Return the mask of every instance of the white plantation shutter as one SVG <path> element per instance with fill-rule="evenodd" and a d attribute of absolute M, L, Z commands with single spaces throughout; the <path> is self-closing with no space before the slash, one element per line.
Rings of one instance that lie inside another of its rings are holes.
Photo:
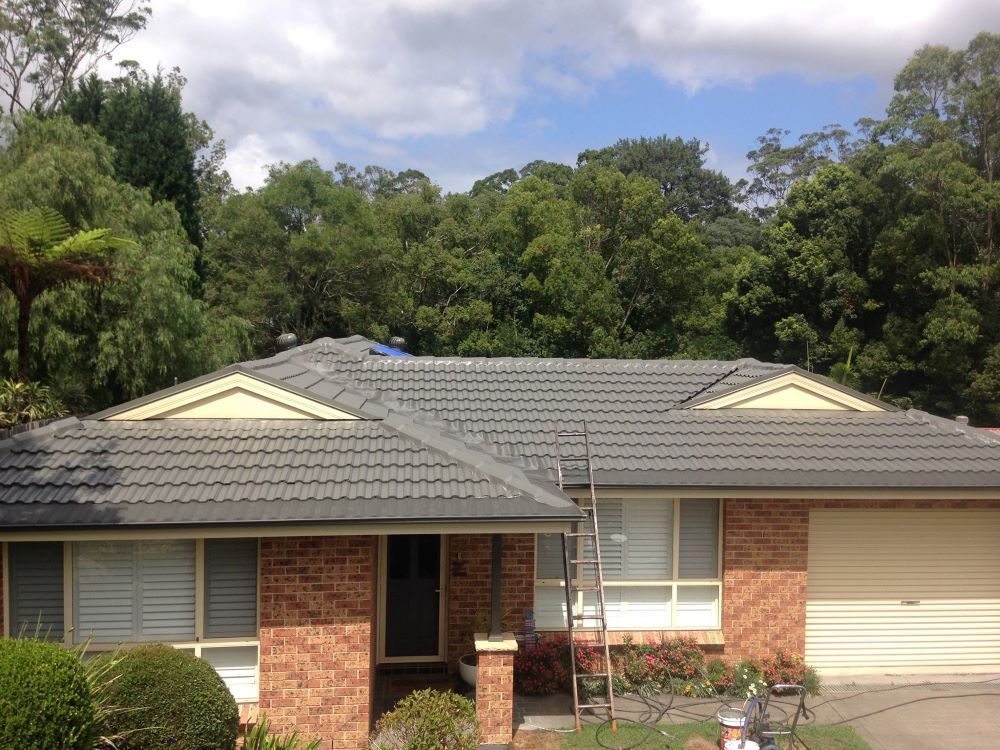
<path fill-rule="evenodd" d="M 64 633 L 63 586 L 63 544 L 59 542 L 45 543 L 13 543 L 9 544 L 10 584 L 11 637 L 22 633 L 30 637 L 37 635 L 42 638 L 62 640 Z"/>
<path fill-rule="evenodd" d="M 195 544 L 193 540 L 168 541 L 144 542 L 139 544 L 140 588 L 140 633 L 137 640 L 152 641 L 171 641 L 192 639 L 195 634 Z"/>
<path fill-rule="evenodd" d="M 620 580 L 625 572 L 627 537 L 625 527 L 625 507 L 622 501 L 610 500 L 606 501 L 598 500 L 598 517 L 601 555 L 604 576 L 606 580 Z M 592 540 L 585 538 L 585 559 L 592 559 L 591 550 L 593 549 Z M 589 565 L 585 567 L 586 577 L 594 576 L 593 566 Z"/>
<path fill-rule="evenodd" d="M 656 501 L 632 501 L 626 506 L 627 528 L 626 555 L 627 561 L 624 578 L 628 580 L 670 580 L 672 576 L 673 548 L 673 503 L 669 501 L 655 500 Z"/>
<path fill-rule="evenodd" d="M 205 541 L 205 636 L 212 638 L 255 637 L 257 633 L 257 539 L 225 539 Z"/>
<path fill-rule="evenodd" d="M 96 642 L 116 642 L 134 639 L 136 628 L 136 575 L 135 544 L 131 542 L 79 542 L 74 544 L 75 636 L 78 643 L 91 638 Z"/>
<path fill-rule="evenodd" d="M 633 501 L 605 500 L 598 502 L 598 518 L 600 527 L 601 551 L 605 580 L 669 580 L 672 575 L 673 515 L 673 503 L 669 501 Z"/>
<path fill-rule="evenodd" d="M 189 639 L 194 637 L 195 543 L 190 540 L 158 542 L 79 542 L 74 544 L 74 574 L 76 629 L 76 640 L 81 643 L 91 636 L 96 643 Z"/>
<path fill-rule="evenodd" d="M 719 523 L 719 500 L 681 500 L 680 527 L 679 579 L 712 579 L 718 577 Z"/>

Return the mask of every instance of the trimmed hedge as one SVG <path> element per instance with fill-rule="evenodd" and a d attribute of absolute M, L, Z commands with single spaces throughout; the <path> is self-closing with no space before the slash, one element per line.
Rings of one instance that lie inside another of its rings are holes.
<path fill-rule="evenodd" d="M 116 750 L 235 750 L 239 716 L 235 701 L 219 676 L 209 664 L 193 655 L 164 645 L 157 644 L 129 650 L 118 657 L 116 664 L 106 674 L 108 704 L 114 708 L 104 721 L 101 730 L 104 736 L 115 738 Z"/>
<path fill-rule="evenodd" d="M 0 639 L 0 747 L 21 750 L 83 750 L 91 746 L 94 721 L 94 706 L 84 668 L 77 655 L 54 643 L 19 638 L 15 639 Z"/>

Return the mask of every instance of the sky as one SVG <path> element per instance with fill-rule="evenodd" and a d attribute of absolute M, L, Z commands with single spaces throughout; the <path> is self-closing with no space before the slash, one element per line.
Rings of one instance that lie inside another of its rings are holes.
<path fill-rule="evenodd" d="M 468 191 L 476 179 L 539 159 L 575 164 L 577 153 L 628 137 L 667 135 L 698 139 L 708 144 L 707 164 L 735 179 L 745 176 L 746 154 L 769 127 L 782 127 L 796 136 L 836 122 L 847 127 L 863 116 L 880 116 L 891 96 L 893 76 L 917 48 L 928 43 L 963 48 L 978 31 L 1000 32 L 1000 0 L 393 0 L 152 0 L 153 15 L 148 27 L 120 50 L 119 57 L 138 61 L 147 69 L 179 67 L 188 80 L 184 106 L 206 120 L 228 147 L 227 168 L 239 189 L 262 184 L 268 164 L 314 158 L 329 169 L 338 162 L 420 170 L 449 191 Z"/>

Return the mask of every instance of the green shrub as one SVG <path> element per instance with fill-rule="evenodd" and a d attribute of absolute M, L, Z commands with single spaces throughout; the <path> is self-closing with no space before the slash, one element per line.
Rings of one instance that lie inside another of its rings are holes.
<path fill-rule="evenodd" d="M 443 692 L 427 689 L 412 693 L 397 704 L 396 708 L 379 719 L 372 735 L 371 748 L 375 750 L 477 750 L 481 734 L 474 703 L 452 692 Z"/>
<path fill-rule="evenodd" d="M 0 639 L 0 747 L 21 750 L 83 750 L 91 745 L 94 720 L 94 709 L 84 669 L 78 657 L 57 644 L 19 638 L 15 639 Z"/>
<path fill-rule="evenodd" d="M 115 737 L 116 750 L 235 750 L 239 716 L 236 704 L 228 689 L 211 666 L 191 654 L 157 644 L 126 651 L 120 656 L 114 668 L 106 671 L 107 698 L 114 710 L 105 716 L 101 729 L 104 736 Z"/>
<path fill-rule="evenodd" d="M 250 728 L 244 739 L 242 750 L 318 750 L 320 743 L 319 739 L 307 741 L 300 737 L 297 731 L 287 735 L 276 735 L 270 733 L 270 718 L 265 714 L 261 714 L 257 723 Z"/>

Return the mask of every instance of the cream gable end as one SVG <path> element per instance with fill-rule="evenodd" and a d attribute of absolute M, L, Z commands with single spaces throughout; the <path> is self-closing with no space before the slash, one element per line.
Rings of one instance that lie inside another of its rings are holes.
<path fill-rule="evenodd" d="M 791 372 L 723 394 L 716 398 L 692 406 L 691 409 L 738 409 L 868 411 L 885 411 L 885 409 L 872 402 L 814 380 L 795 372 Z"/>
<path fill-rule="evenodd" d="M 105 418 L 118 421 L 154 419 L 304 419 L 347 420 L 358 419 L 355 415 L 303 395 L 239 372 L 235 372 L 143 404 Z"/>

